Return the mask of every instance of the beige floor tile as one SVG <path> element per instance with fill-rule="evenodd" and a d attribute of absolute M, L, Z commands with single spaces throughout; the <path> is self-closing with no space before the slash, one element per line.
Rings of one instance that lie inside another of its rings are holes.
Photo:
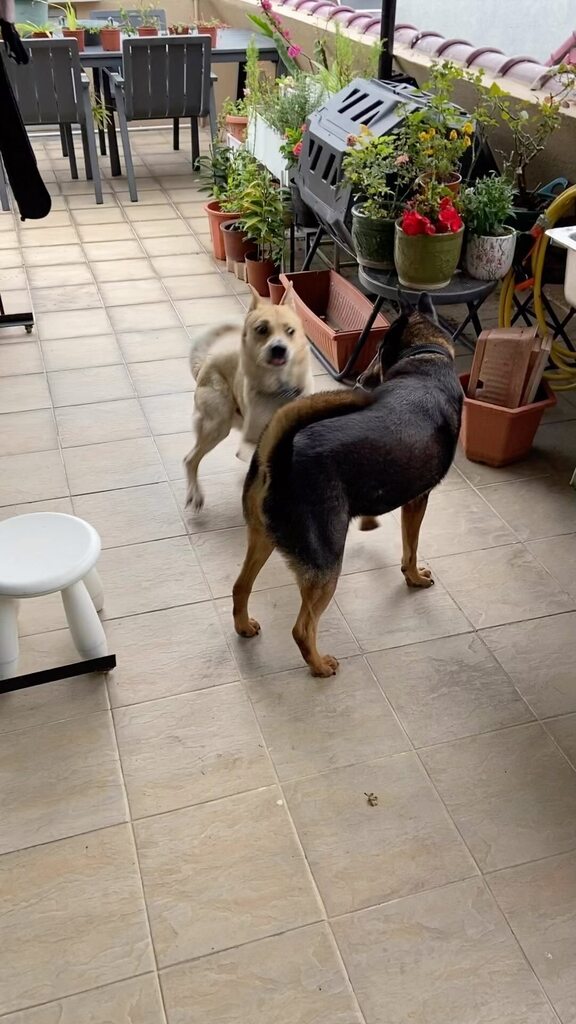
<path fill-rule="evenodd" d="M 50 397 L 45 375 L 41 372 L 0 378 L 0 410 L 4 413 L 18 412 L 49 408 L 51 404 Z"/>
<path fill-rule="evenodd" d="M 550 477 L 538 477 L 538 478 L 483 488 L 482 493 L 484 498 L 516 533 L 521 540 L 531 540 L 563 534 L 575 533 L 576 529 L 576 492 L 564 482 L 559 482 Z"/>
<path fill-rule="evenodd" d="M 142 258 L 143 254 L 140 244 L 135 238 L 129 240 L 86 242 L 83 247 L 86 257 L 90 262 L 122 260 L 129 260 Z"/>
<path fill-rule="evenodd" d="M 93 285 L 93 278 L 89 265 L 81 261 L 76 265 L 71 264 L 50 266 L 29 266 L 27 272 L 30 285 L 33 290 L 73 288 L 80 293 L 80 286 Z"/>
<path fill-rule="evenodd" d="M 189 236 L 189 228 L 185 221 L 178 219 L 159 219 L 148 221 L 138 221 L 133 224 L 134 231 L 139 238 L 143 239 L 161 237 Z M 164 210 L 168 211 L 172 208 L 164 207 Z"/>
<path fill-rule="evenodd" d="M 86 284 L 32 289 L 32 301 L 36 314 L 53 312 L 63 310 L 102 308 L 102 301 L 93 282 Z"/>
<path fill-rule="evenodd" d="M 490 876 L 487 881 L 536 974 L 564 1024 L 572 1024 L 576 1019 L 576 977 L 572 953 L 576 942 L 576 853 L 565 855 L 502 871 Z"/>
<path fill-rule="evenodd" d="M 152 439 L 148 438 L 133 439 L 80 447 L 66 450 L 63 455 L 72 495 L 160 482 L 165 479 L 165 472 Z"/>
<path fill-rule="evenodd" d="M 24 247 L 34 247 L 68 245 L 77 243 L 78 236 L 74 227 L 58 227 L 50 228 L 45 227 L 43 228 L 31 228 L 21 233 L 20 238 L 20 244 Z"/>
<path fill-rule="evenodd" d="M 108 1024 L 112 1021 L 116 1024 L 164 1024 L 165 1019 L 162 1007 L 158 984 L 154 975 L 148 974 L 66 998 L 31 1009 L 16 1013 L 5 1018 L 5 1024 L 70 1024 Z"/>
<path fill-rule="evenodd" d="M 115 340 L 113 335 L 88 336 L 90 337 L 47 341 L 42 342 L 42 350 L 47 371 L 54 371 L 83 368 L 91 366 L 104 366 L 118 364 L 123 361 L 122 354 Z"/>
<path fill-rule="evenodd" d="M 176 394 L 168 394 L 141 398 L 141 404 L 153 434 L 158 435 L 175 433 L 184 431 L 190 426 L 193 412 L 193 396 L 189 391 Z M 193 383 L 189 376 L 189 382 Z"/>
<path fill-rule="evenodd" d="M 415 746 L 428 745 L 531 721 L 533 717 L 528 707 L 522 700 L 502 668 L 477 636 L 469 634 L 443 638 L 370 655 L 368 661 L 386 695 Z"/>
<path fill-rule="evenodd" d="M 120 365 L 111 365 L 51 372 L 47 375 L 55 407 L 72 406 L 83 406 L 87 404 L 98 403 L 110 404 L 117 400 L 134 398 L 134 390 L 125 367 Z M 94 415 L 97 416 L 97 410 L 93 409 Z"/>
<path fill-rule="evenodd" d="M 148 259 L 142 254 L 141 258 L 135 259 L 117 260 L 97 262 L 93 264 L 94 275 L 99 283 L 115 283 L 155 278 L 155 273 Z M 125 288 L 126 292 L 130 292 L 130 288 Z"/>
<path fill-rule="evenodd" d="M 381 569 L 342 577 L 339 582 L 336 594 L 336 602 L 363 651 L 371 651 L 390 648 L 413 642 L 415 635 L 421 640 L 467 632 L 471 626 L 441 584 L 426 590 L 415 590 L 407 587 L 398 567 Z"/>
<path fill-rule="evenodd" d="M 143 330 L 118 334 L 118 340 L 125 358 L 129 363 L 186 357 L 189 355 L 191 344 L 189 336 L 183 327 Z"/>
<path fill-rule="evenodd" d="M 153 185 L 151 189 L 143 191 L 143 193 L 138 195 L 138 201 L 139 205 L 160 205 L 168 203 L 169 199 L 166 193 Z M 123 206 L 131 207 L 131 200 L 128 192 L 122 192 L 117 195 L 118 202 Z"/>
<path fill-rule="evenodd" d="M 338 769 L 284 785 L 285 796 L 300 839 L 329 916 L 344 914 L 474 875 L 478 870 L 414 754 L 400 754 L 383 760 Z M 370 806 L 367 795 L 376 794 L 377 806 Z"/>
<path fill-rule="evenodd" d="M 160 967 L 318 921 L 322 915 L 304 858 L 298 846 L 278 788 L 272 787 L 136 822 L 136 839 L 155 949 Z"/>
<path fill-rule="evenodd" d="M 460 490 L 439 490 L 432 493 L 421 529 L 419 547 L 420 557 L 429 558 L 515 543 L 516 537 L 513 532 L 478 494 L 468 488 Z"/>
<path fill-rule="evenodd" d="M 429 1024 L 444 1024 L 448 1020 L 466 1024 L 495 1021 L 499 1024 L 554 1024 L 554 1015 L 505 922 L 480 880 L 470 879 L 433 892 L 424 893 L 333 922 L 335 935 L 366 1021 L 370 1024 L 408 1024 L 424 1020 Z"/>
<path fill-rule="evenodd" d="M 127 824 L 110 828 L 4 856 L 0 860 L 2 903 L 2 922 L 1 927 L 3 954 L 0 966 L 0 1007 L 4 1013 L 117 981 L 154 968 L 132 837 Z"/>
<path fill-rule="evenodd" d="M 205 228 L 207 221 L 207 216 L 205 212 L 205 202 L 201 199 L 196 198 L 192 200 L 180 200 L 176 199 L 172 196 L 173 200 L 176 204 L 181 216 L 197 220 Z"/>
<path fill-rule="evenodd" d="M 124 213 L 118 206 L 109 204 L 96 207 L 74 209 L 73 218 L 76 224 L 83 225 L 102 224 L 125 223 Z"/>
<path fill-rule="evenodd" d="M 43 369 L 40 347 L 36 342 L 23 342 L 0 347 L 0 377 L 38 373 L 42 373 Z"/>
<path fill-rule="evenodd" d="M 196 558 L 187 538 L 179 537 L 105 550 L 101 555 L 99 566 L 105 592 L 104 617 L 108 619 L 168 608 L 208 599 L 210 595 Z"/>
<path fill-rule="evenodd" d="M 226 298 L 201 298 L 176 302 L 175 306 L 184 324 L 194 326 L 222 322 L 227 316 L 242 317 L 243 307 L 237 298 L 230 296 Z"/>
<path fill-rule="evenodd" d="M 155 270 L 163 279 L 178 276 L 201 275 L 214 275 L 215 267 L 214 263 L 210 257 L 202 253 L 194 254 L 168 255 L 160 255 L 152 258 L 151 263 Z"/>
<path fill-rule="evenodd" d="M 163 278 L 163 283 L 173 300 L 180 300 L 218 296 L 229 296 L 232 290 L 230 283 L 217 273 L 198 274 L 187 277 L 181 276 L 167 277 Z"/>
<path fill-rule="evenodd" d="M 172 256 L 176 256 L 184 254 L 197 254 L 202 252 L 202 246 L 191 233 L 185 236 L 172 236 L 151 238 L 142 240 L 142 245 L 150 257 Z"/>
<path fill-rule="evenodd" d="M 200 479 L 216 474 L 236 474 L 241 481 L 245 475 L 245 464 L 236 458 L 236 454 L 240 441 L 240 435 L 238 431 L 232 430 L 228 438 L 220 444 L 202 460 L 200 471 Z M 170 479 L 177 480 L 184 478 L 183 459 L 190 450 L 194 442 L 194 434 L 190 428 L 184 432 L 158 436 L 156 442 Z M 239 487 L 240 495 L 242 486 L 240 482 Z"/>
<path fill-rule="evenodd" d="M 200 193 L 198 188 L 188 187 L 176 187 L 165 190 L 172 202 L 179 206 L 183 203 L 193 202 L 203 207 L 207 201 L 206 195 Z"/>
<path fill-rule="evenodd" d="M 245 525 L 242 510 L 242 490 L 247 466 L 239 462 L 237 467 L 232 466 L 232 472 L 205 475 L 201 472 L 200 477 L 205 498 L 205 505 L 199 513 L 185 507 L 186 485 L 184 480 L 175 481 L 173 485 L 175 496 L 185 520 L 188 532 L 192 535 L 219 530 L 229 529 Z"/>
<path fill-rule="evenodd" d="M 262 633 L 250 641 L 236 635 L 233 628 L 231 599 L 225 598 L 216 602 L 222 624 L 234 655 L 244 677 L 254 677 L 302 667 L 304 662 L 292 637 L 292 630 L 300 605 L 300 597 L 296 586 L 285 586 L 278 588 L 253 593 L 250 603 L 250 613 L 262 625 Z M 341 660 L 359 654 L 359 648 L 336 605 L 332 602 L 320 620 L 318 635 L 318 646 L 321 653 L 328 653 Z"/>
<path fill-rule="evenodd" d="M 144 328 L 148 330 L 182 326 L 170 301 L 147 302 L 144 309 L 139 305 L 127 305 L 110 307 L 108 311 L 114 329 L 118 332 L 136 331 Z"/>
<path fill-rule="evenodd" d="M 0 505 L 9 505 L 67 496 L 69 492 L 61 456 L 59 451 L 50 451 L 6 456 L 0 458 Z"/>
<path fill-rule="evenodd" d="M 364 532 L 360 530 L 356 522 L 351 523 L 347 537 L 342 572 L 345 575 L 393 565 L 400 566 L 401 556 L 401 536 L 399 518 L 393 513 L 380 518 L 378 530 Z"/>
<path fill-rule="evenodd" d="M 513 545 L 435 559 L 432 565 L 433 570 L 476 628 L 486 627 L 568 611 L 576 606 L 576 598 L 570 598 L 522 545 Z"/>
<path fill-rule="evenodd" d="M 361 1017 L 335 950 L 333 940 L 325 925 L 314 925 L 238 948 L 206 957 L 199 961 L 170 968 L 162 973 L 162 984 L 170 1024 L 203 1024 L 208 1019 L 219 1024 L 236 1024 L 240 1020 L 256 1024 L 306 1024 L 359 1024 Z"/>
<path fill-rule="evenodd" d="M 116 652 L 118 659 L 117 669 L 107 678 L 112 706 L 118 707 L 222 685 L 237 680 L 239 673 L 226 643 L 216 612 L 211 603 L 207 602 L 109 621 L 105 625 L 110 649 Z"/>
<path fill-rule="evenodd" d="M 564 852 L 576 846 L 576 774 L 564 759 L 551 739 L 538 724 L 531 724 L 431 747 L 421 751 L 421 758 L 464 839 L 482 870 L 490 871 Z"/>
<path fill-rule="evenodd" d="M 57 435 L 52 410 L 43 409 L 37 410 L 0 415 L 0 456 L 44 451 L 56 449 L 58 445 Z"/>
<path fill-rule="evenodd" d="M 111 330 L 110 323 L 104 309 L 95 309 L 63 311 L 39 314 L 37 318 L 37 327 L 41 341 L 59 340 L 67 338 L 87 337 L 100 334 L 110 334 Z"/>
<path fill-rule="evenodd" d="M 304 668 L 248 681 L 247 689 L 281 782 L 300 778 L 331 769 L 409 750 L 410 745 L 362 658 L 351 658 L 342 662 L 337 676 L 330 680 L 311 679 L 308 670 Z"/>
<path fill-rule="evenodd" d="M 208 582 L 212 595 L 216 598 L 231 596 L 233 585 L 243 564 L 246 552 L 246 530 L 244 526 L 233 529 L 201 533 L 194 536 L 193 546 Z M 262 590 L 294 583 L 294 576 L 284 559 L 279 553 L 274 552 L 258 576 L 254 586 L 254 590 Z"/>
<path fill-rule="evenodd" d="M 72 503 L 70 497 L 61 497 L 52 499 L 35 501 L 11 505 L 5 505 L 0 508 L 0 521 L 12 516 L 25 514 L 33 512 L 60 512 L 73 514 Z"/>
<path fill-rule="evenodd" d="M 99 286 L 102 297 L 106 306 L 109 307 L 146 304 L 166 301 L 167 297 L 161 283 L 156 278 L 146 279 L 140 280 L 130 280 L 127 284 L 125 280 L 110 282 L 101 282 Z M 146 318 L 142 314 L 139 319 L 140 325 Z"/>
<path fill-rule="evenodd" d="M 21 267 L 23 260 L 23 253 L 19 248 L 13 247 L 14 248 L 0 250 L 0 268 L 4 269 Z"/>
<path fill-rule="evenodd" d="M 27 247 L 22 250 L 22 256 L 26 267 L 62 267 L 69 264 L 79 265 L 85 263 L 85 256 L 81 246 L 77 244 L 69 245 L 44 245 L 36 247 Z"/>
<path fill-rule="evenodd" d="M 27 288 L 28 284 L 26 273 L 22 267 L 18 266 L 11 268 L 4 268 L 2 272 L 2 288 L 4 292 L 14 289 L 20 290 Z M 28 277 L 32 283 L 29 273 Z"/>
<path fill-rule="evenodd" d="M 455 459 L 455 466 L 473 486 L 480 487 L 490 484 L 499 484 L 509 481 L 517 481 L 534 477 L 544 476 L 550 473 L 550 465 L 541 454 L 533 450 L 527 458 L 511 465 L 497 468 L 469 461 L 460 447 L 458 447 Z"/>
<path fill-rule="evenodd" d="M 576 534 L 532 542 L 527 547 L 538 560 L 559 582 L 562 587 L 571 595 L 576 596 Z"/>
<path fill-rule="evenodd" d="M 61 444 L 64 448 L 82 445 L 88 445 L 147 436 L 150 432 L 145 418 L 136 399 L 128 399 L 84 405 L 72 405 L 56 409 L 56 417 Z"/>
<path fill-rule="evenodd" d="M 30 231 L 37 231 L 42 229 L 67 226 L 69 227 L 74 226 L 72 219 L 66 210 L 61 211 L 55 210 L 52 206 L 52 209 L 47 217 L 43 220 L 29 220 L 18 223 L 19 228 L 23 235 Z"/>
<path fill-rule="evenodd" d="M 129 221 L 136 222 L 149 221 L 171 219 L 176 221 L 178 216 L 175 210 L 172 206 L 163 203 L 156 206 L 150 204 L 140 207 L 138 205 L 126 206 L 124 212 Z"/>
<path fill-rule="evenodd" d="M 190 392 L 195 386 L 190 370 L 189 357 L 184 357 L 155 360 L 130 364 L 128 368 L 134 386 L 138 395 L 145 397 L 164 394 L 174 394 L 184 392 Z"/>
<path fill-rule="evenodd" d="M 90 522 L 99 532 L 104 547 L 113 547 L 150 541 L 182 535 L 186 533 L 170 488 L 166 483 L 77 496 L 73 500 L 75 513 Z"/>
<path fill-rule="evenodd" d="M 22 600 L 19 607 L 18 621 L 20 637 L 45 633 L 49 631 L 67 629 L 67 624 L 59 592 L 48 595 L 42 596 L 37 598 Z M 63 664 L 62 660 L 56 658 L 54 663 Z M 70 647 L 71 652 L 75 649 Z"/>
<path fill-rule="evenodd" d="M 3 301 L 5 312 L 10 314 L 19 313 L 32 308 L 32 304 L 28 287 L 17 290 L 13 289 L 8 291 L 3 295 Z M 25 334 L 20 337 L 25 338 Z"/>
<path fill-rule="evenodd" d="M 569 481 L 574 469 L 574 453 L 576 449 L 576 421 L 547 424 L 541 427 L 537 435 L 536 441 L 537 449 L 558 474 L 565 483 Z"/>
<path fill-rule="evenodd" d="M 134 232 L 129 224 L 122 222 L 123 223 L 105 224 L 79 225 L 77 228 L 78 235 L 83 243 L 93 243 L 102 242 L 106 243 L 118 241 L 134 240 Z"/>
<path fill-rule="evenodd" d="M 94 197 L 88 193 L 84 194 L 80 193 L 69 193 L 64 200 L 68 208 L 72 211 L 83 209 L 89 209 L 94 210 Z M 106 181 L 106 189 L 103 195 L 103 204 L 96 209 L 103 211 L 110 209 L 116 209 L 116 198 L 112 193 Z M 101 162 L 101 170 L 103 170 L 103 165 Z"/>
<path fill-rule="evenodd" d="M 574 669 L 576 662 L 576 612 L 516 623 L 488 630 L 482 633 L 483 638 L 510 678 L 512 682 L 540 719 L 569 712 L 576 712 L 576 673 Z"/>
<path fill-rule="evenodd" d="M 273 784 L 276 777 L 261 739 L 253 711 L 241 685 L 234 684 L 214 687 L 199 693 L 192 693 L 116 709 L 115 722 L 124 776 L 133 819 L 208 801 Z"/>
<path fill-rule="evenodd" d="M 570 714 L 559 718 L 549 719 L 546 723 L 546 727 L 574 768 L 576 768 L 576 714 Z"/>
<path fill-rule="evenodd" d="M 4 853 L 117 824 L 127 820 L 128 813 L 111 715 L 106 711 L 81 720 L 73 719 L 8 734 L 3 737 L 0 752 L 0 783 L 3 793 L 3 812 L 0 824 L 0 852 Z"/>

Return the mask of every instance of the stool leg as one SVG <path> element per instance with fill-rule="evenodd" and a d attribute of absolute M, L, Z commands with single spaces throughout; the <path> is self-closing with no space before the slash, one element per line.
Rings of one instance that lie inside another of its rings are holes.
<path fill-rule="evenodd" d="M 67 620 L 74 643 L 79 653 L 85 658 L 95 658 L 105 656 L 107 652 L 107 644 L 105 634 L 92 600 L 84 583 L 80 581 L 63 590 L 61 594 Z"/>
<path fill-rule="evenodd" d="M 91 569 L 83 581 L 90 596 L 97 612 L 102 611 L 104 604 L 104 593 L 100 577 L 96 569 Z"/>
<path fill-rule="evenodd" d="M 7 679 L 16 673 L 19 651 L 17 618 L 18 602 L 12 598 L 0 597 L 0 679 Z"/>

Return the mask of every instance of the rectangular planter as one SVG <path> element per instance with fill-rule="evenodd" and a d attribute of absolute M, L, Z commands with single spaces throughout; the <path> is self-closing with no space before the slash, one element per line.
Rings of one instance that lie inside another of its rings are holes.
<path fill-rule="evenodd" d="M 286 288 L 291 281 L 293 285 L 288 301 L 301 317 L 307 335 L 317 348 L 321 350 L 334 368 L 339 372 L 344 369 L 372 309 L 371 303 L 354 285 L 333 270 L 323 270 L 281 274 L 280 279 Z M 359 372 L 366 369 L 376 354 L 380 343 L 389 327 L 389 322 L 384 316 L 378 315 L 365 345 L 354 369 Z"/>
<path fill-rule="evenodd" d="M 257 114 L 249 122 L 246 140 L 246 147 L 253 156 L 268 169 L 273 176 L 279 180 L 282 186 L 288 186 L 288 164 L 279 150 L 284 141 L 281 135 L 266 122 L 261 115 Z"/>
<path fill-rule="evenodd" d="M 517 461 L 527 456 L 531 449 L 538 428 L 545 410 L 556 404 L 556 397 L 546 382 L 542 381 L 535 402 L 513 409 L 478 401 L 466 396 L 469 374 L 459 376 L 465 394 L 460 435 L 460 441 L 468 459 L 496 467 L 500 467 Z"/>

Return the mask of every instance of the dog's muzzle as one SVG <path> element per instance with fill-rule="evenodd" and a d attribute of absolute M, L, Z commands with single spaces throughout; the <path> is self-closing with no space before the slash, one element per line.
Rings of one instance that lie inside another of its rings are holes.
<path fill-rule="evenodd" d="M 268 347 L 266 357 L 269 364 L 273 366 L 284 366 L 288 360 L 288 350 L 286 345 L 280 342 L 275 342 Z"/>

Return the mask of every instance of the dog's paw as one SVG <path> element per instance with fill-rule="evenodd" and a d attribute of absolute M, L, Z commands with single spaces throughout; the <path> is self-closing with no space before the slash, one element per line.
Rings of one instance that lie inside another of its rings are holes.
<path fill-rule="evenodd" d="M 237 634 L 245 638 L 251 638 L 258 635 L 261 631 L 260 625 L 255 619 L 250 618 L 247 625 L 241 626 L 235 625 L 235 627 Z"/>
<path fill-rule="evenodd" d="M 335 675 L 339 667 L 339 663 L 337 659 L 329 655 L 325 655 L 320 657 L 319 661 L 313 665 L 310 665 L 311 674 L 316 677 L 327 678 Z"/>
<path fill-rule="evenodd" d="M 423 567 L 419 567 L 418 569 L 410 570 L 402 568 L 406 583 L 409 587 L 420 588 L 428 588 L 434 585 L 434 580 L 430 569 Z"/>
<path fill-rule="evenodd" d="M 189 491 L 186 496 L 185 509 L 194 513 L 199 513 L 202 509 L 204 505 L 204 497 L 202 493 L 198 491 Z"/>

